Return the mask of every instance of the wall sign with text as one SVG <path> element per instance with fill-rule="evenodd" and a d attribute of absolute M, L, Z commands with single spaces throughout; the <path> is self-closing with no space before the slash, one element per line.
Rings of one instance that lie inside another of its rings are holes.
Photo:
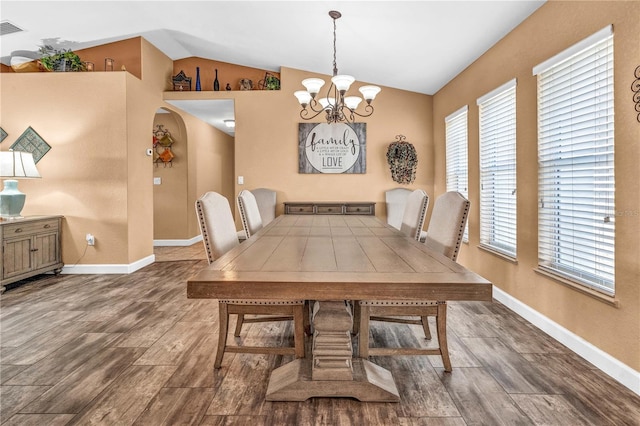
<path fill-rule="evenodd" d="M 356 173 L 361 174 L 366 173 L 366 123 L 355 123 L 351 124 L 337 123 L 299 123 L 299 173 Z"/>

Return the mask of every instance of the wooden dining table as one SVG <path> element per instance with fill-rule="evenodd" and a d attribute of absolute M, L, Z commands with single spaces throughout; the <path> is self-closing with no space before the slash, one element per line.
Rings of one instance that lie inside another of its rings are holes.
<path fill-rule="evenodd" d="M 351 397 L 363 401 L 399 401 L 399 395 L 391 372 L 367 360 L 354 357 L 351 344 L 352 318 L 346 301 L 373 300 L 492 301 L 492 286 L 490 282 L 372 216 L 346 215 L 281 215 L 256 234 L 189 279 L 187 283 L 187 298 L 291 300 L 305 300 L 316 301 L 313 318 L 314 330 L 310 354 L 272 370 L 265 399 L 272 401 L 302 401 L 312 397 Z"/>

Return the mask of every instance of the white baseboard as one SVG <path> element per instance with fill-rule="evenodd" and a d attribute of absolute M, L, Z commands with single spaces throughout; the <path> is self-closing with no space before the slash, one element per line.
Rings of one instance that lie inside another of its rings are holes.
<path fill-rule="evenodd" d="M 636 371 L 572 332 L 551 320 L 497 287 L 493 285 L 493 297 L 498 301 L 540 329 L 547 334 L 560 342 L 635 393 L 640 395 L 640 372 Z"/>
<path fill-rule="evenodd" d="M 201 235 L 198 235 L 190 239 L 182 240 L 184 239 L 160 240 L 154 240 L 153 243 L 154 246 L 189 246 L 203 240 Z"/>
<path fill-rule="evenodd" d="M 70 265 L 64 265 L 61 272 L 63 274 L 128 274 L 136 271 L 155 262 L 155 255 L 151 255 L 130 264 L 92 264 Z"/>

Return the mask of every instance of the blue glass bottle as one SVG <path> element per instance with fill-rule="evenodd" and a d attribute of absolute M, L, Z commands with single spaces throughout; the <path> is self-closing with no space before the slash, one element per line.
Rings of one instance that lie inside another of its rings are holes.
<path fill-rule="evenodd" d="M 200 71 L 199 67 L 196 67 L 196 77 L 195 90 L 197 91 L 201 91 Z"/>

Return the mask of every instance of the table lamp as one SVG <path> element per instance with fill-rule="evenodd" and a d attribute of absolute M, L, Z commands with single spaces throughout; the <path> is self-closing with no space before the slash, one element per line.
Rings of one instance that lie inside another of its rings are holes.
<path fill-rule="evenodd" d="M 20 214 L 25 203 L 26 195 L 18 190 L 18 181 L 15 179 L 28 178 L 39 178 L 41 177 L 36 167 L 32 153 L 11 150 L 9 151 L 0 151 L 0 177 L 5 178 L 4 183 L 4 188 L 0 195 L 0 217 L 5 220 L 10 220 L 23 218 Z"/>

